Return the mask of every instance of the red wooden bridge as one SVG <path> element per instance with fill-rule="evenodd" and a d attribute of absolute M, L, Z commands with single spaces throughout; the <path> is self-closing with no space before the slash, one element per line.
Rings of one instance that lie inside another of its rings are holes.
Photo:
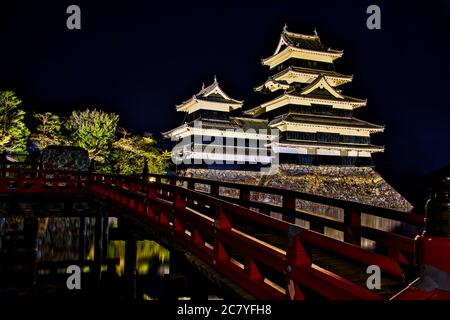
<path fill-rule="evenodd" d="M 424 215 L 417 213 L 407 213 L 283 189 L 183 177 L 155 175 L 129 176 L 79 172 L 38 170 L 17 167 L 0 169 L 0 194 L 5 195 L 17 195 L 25 197 L 32 194 L 53 195 L 67 194 L 91 197 L 110 205 L 169 239 L 172 244 L 178 246 L 201 261 L 221 277 L 228 280 L 258 299 L 303 299 L 307 298 L 380 300 L 396 298 L 419 299 L 450 299 L 449 292 L 440 288 L 438 283 L 436 287 L 423 289 L 418 282 L 403 290 L 409 283 L 420 276 L 420 265 L 433 266 L 441 272 L 448 272 L 449 237 L 433 236 L 410 237 L 369 227 L 361 223 L 361 214 L 381 218 L 385 218 L 415 227 L 420 234 L 424 228 Z M 303 200 L 343 209 L 344 217 L 342 221 L 296 208 L 296 200 Z M 365 284 L 369 275 L 366 271 L 369 265 L 378 265 L 382 272 L 381 289 L 369 290 Z M 258 201 L 254 194 L 271 195 L 282 199 L 281 205 Z M 343 242 L 324 235 L 325 227 L 340 231 L 344 234 Z M 373 251 L 361 247 L 361 238 L 370 239 L 376 243 L 377 250 Z M 310 229 L 302 228 L 295 224 L 296 218 L 309 222 Z M 235 191 L 236 197 L 222 195 L 224 189 Z M 206 191 L 195 191 L 198 185 L 207 186 Z M 281 214 L 282 219 L 272 218 L 271 213 Z M 421 254 L 418 262 L 417 251 Z"/>

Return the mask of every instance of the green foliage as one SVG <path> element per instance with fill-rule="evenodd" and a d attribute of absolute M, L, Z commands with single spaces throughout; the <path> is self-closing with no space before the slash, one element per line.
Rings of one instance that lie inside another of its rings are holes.
<path fill-rule="evenodd" d="M 59 116 L 55 115 L 50 112 L 45 112 L 47 113 L 40 113 L 34 114 L 35 118 L 39 120 L 39 124 L 37 128 L 38 132 L 55 138 L 55 139 L 59 138 L 59 137 L 61 133 L 61 120 Z"/>
<path fill-rule="evenodd" d="M 97 109 L 91 110 L 88 109 L 84 111 L 74 111 L 65 124 L 65 127 L 69 133 L 68 139 L 70 144 L 82 147 L 88 151 L 91 159 L 96 161 L 96 171 L 109 173 L 118 172 L 125 174 L 141 174 L 146 160 L 147 160 L 149 172 L 156 173 L 164 173 L 167 163 L 170 158 L 170 152 L 162 152 L 155 146 L 156 142 L 153 138 L 127 134 L 125 130 L 117 127 L 119 116 L 113 113 L 108 113 Z M 120 133 L 121 137 L 117 138 Z"/>
<path fill-rule="evenodd" d="M 26 112 L 18 108 L 21 102 L 13 91 L 0 91 L 0 150 L 1 152 L 5 151 L 10 153 L 26 151 L 26 144 L 30 132 L 24 122 Z"/>
<path fill-rule="evenodd" d="M 117 172 L 125 174 L 141 174 L 146 161 L 149 173 L 164 173 L 170 156 L 170 152 L 158 150 L 154 138 L 128 134 L 124 129 L 118 127 L 119 115 L 95 109 L 82 110 L 73 111 L 69 118 L 64 121 L 59 116 L 49 112 L 32 114 L 36 124 L 30 139 L 37 148 L 41 150 L 50 145 L 70 145 L 82 147 L 88 151 L 90 159 L 95 161 L 97 171 L 110 173 Z M 30 132 L 24 121 L 26 113 L 18 107 L 21 103 L 13 91 L 0 91 L 0 152 L 5 151 L 9 153 L 26 151 L 27 142 Z"/>
<path fill-rule="evenodd" d="M 170 158 L 170 153 L 166 151 L 160 151 L 155 145 L 156 143 L 154 139 L 150 137 L 136 136 L 132 136 L 125 133 L 125 135 L 114 143 L 114 149 L 117 161 L 116 166 L 117 171 L 124 174 L 138 174 L 142 173 L 145 161 L 146 159 L 150 173 L 164 173 L 167 163 Z"/>
<path fill-rule="evenodd" d="M 68 136 L 70 144 L 81 147 L 87 150 L 91 159 L 96 161 L 99 165 L 99 169 L 105 166 L 107 171 L 111 170 L 108 160 L 110 159 L 111 148 L 115 138 L 119 116 L 113 113 L 109 113 L 95 109 L 91 110 L 87 109 L 83 111 L 73 111 L 71 115 L 66 122 L 65 126 L 70 136 Z"/>
<path fill-rule="evenodd" d="M 59 116 L 51 113 L 50 111 L 45 113 L 38 113 L 34 114 L 34 118 L 38 121 L 38 124 L 36 130 L 31 137 L 31 141 L 41 150 L 50 145 L 66 145 L 68 142 L 61 132 L 62 126 L 62 122 Z"/>

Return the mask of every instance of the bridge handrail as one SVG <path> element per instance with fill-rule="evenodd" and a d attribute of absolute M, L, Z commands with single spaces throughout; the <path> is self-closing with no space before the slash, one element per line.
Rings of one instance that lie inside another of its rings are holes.
<path fill-rule="evenodd" d="M 108 179 L 112 181 L 120 181 L 124 184 L 146 182 L 152 178 L 158 183 L 162 182 L 161 187 L 166 184 L 168 189 L 170 185 L 176 185 L 178 181 L 188 181 L 188 189 L 194 190 L 194 183 L 206 184 L 211 186 L 209 194 L 217 198 L 251 208 L 263 208 L 282 213 L 284 222 L 296 222 L 293 218 L 297 217 L 310 222 L 310 229 L 320 233 L 324 233 L 324 227 L 329 227 L 343 232 L 345 242 L 361 247 L 361 238 L 369 239 L 386 248 L 389 256 L 403 265 L 414 267 L 413 255 L 414 251 L 414 239 L 415 235 L 407 236 L 366 226 L 361 224 L 361 212 L 377 217 L 388 218 L 395 221 L 406 222 L 414 226 L 423 226 L 424 216 L 420 215 L 351 202 L 321 196 L 311 195 L 300 192 L 270 187 L 247 185 L 243 184 L 185 177 L 171 176 L 156 174 L 149 174 L 145 179 L 140 175 L 129 176 L 110 174 L 93 174 L 94 179 Z M 323 201 L 318 203 L 336 206 L 337 203 L 344 207 L 344 222 L 295 208 L 295 199 L 303 197 L 304 195 L 308 196 L 308 200 Z M 284 197 L 283 205 L 279 206 L 250 200 L 249 194 L 253 191 L 268 193 L 272 192 Z M 247 199 L 218 196 L 220 187 L 224 186 L 239 189 L 241 194 L 243 189 Z"/>
<path fill-rule="evenodd" d="M 107 199 L 112 199 L 117 206 L 122 205 L 132 210 L 144 219 L 148 219 L 163 231 L 169 234 L 192 252 L 235 280 L 241 281 L 246 288 L 252 288 L 252 292 L 261 298 L 290 296 L 291 291 L 287 290 L 281 295 L 280 291 L 264 281 L 255 264 L 256 261 L 285 275 L 287 279 L 292 278 L 298 283 L 307 284 L 316 291 L 330 298 L 339 299 L 382 299 L 379 295 L 333 273 L 326 271 L 311 263 L 299 241 L 322 248 L 330 246 L 332 251 L 362 264 L 378 264 L 383 271 L 396 278 L 401 278 L 403 272 L 394 259 L 315 233 L 283 221 L 257 213 L 251 210 L 204 193 L 192 190 L 180 186 L 160 182 L 148 183 L 142 179 L 134 179 L 121 176 L 94 174 L 92 184 L 93 192 Z M 233 221 L 234 217 L 250 221 L 256 225 L 269 227 L 274 232 L 279 232 L 285 240 L 284 246 L 276 248 L 236 229 Z M 241 267 L 237 267 L 225 250 L 225 244 L 245 255 L 245 262 Z M 210 212 L 190 210 L 193 201 L 201 203 L 203 208 Z M 213 246 L 207 245 L 208 237 L 214 238 Z M 189 235 L 186 235 L 185 226 L 189 226 Z"/>
<path fill-rule="evenodd" d="M 97 177 L 103 179 L 121 180 L 125 183 L 145 181 L 149 183 L 151 179 L 169 184 L 177 184 L 177 182 L 187 182 L 190 189 L 194 189 L 196 183 L 210 186 L 209 195 L 250 208 L 258 208 L 260 212 L 267 214 L 271 211 L 281 213 L 285 221 L 294 223 L 296 217 L 310 222 L 310 229 L 324 234 L 324 228 L 328 227 L 343 232 L 344 236 L 344 241 L 359 246 L 361 245 L 361 238 L 367 238 L 387 247 L 400 262 L 408 265 L 412 263 L 411 257 L 404 256 L 403 252 L 411 255 L 414 251 L 414 243 L 411 237 L 406 236 L 369 227 L 361 224 L 361 213 L 407 223 L 419 227 L 423 226 L 424 216 L 420 214 L 397 211 L 349 201 L 331 198 L 325 196 L 313 195 L 293 190 L 286 190 L 274 187 L 261 186 L 188 177 L 172 176 L 157 174 L 139 175 L 128 176 L 124 175 L 82 172 L 78 171 L 44 170 L 11 168 L 0 168 L 0 175 L 1 180 L 0 189 L 14 192 L 14 188 L 9 188 L 10 181 L 15 181 L 17 186 L 26 180 L 28 189 L 30 190 L 29 179 L 40 179 L 35 182 L 35 188 L 40 188 L 44 191 L 49 191 L 49 186 L 58 186 L 60 182 L 66 183 L 69 188 L 76 190 L 82 187 L 85 181 Z M 296 208 L 295 199 L 300 199 L 344 209 L 344 221 L 334 219 Z M 282 205 L 271 204 L 250 199 L 251 192 L 256 192 L 282 196 Z M 239 199 L 219 195 L 220 186 L 239 190 Z"/>
<path fill-rule="evenodd" d="M 63 186 L 65 192 L 86 192 L 85 188 L 89 180 L 89 172 L 83 171 L 74 171 L 42 169 L 39 170 L 30 168 L 10 168 L 0 167 L 0 192 L 14 193 L 17 192 L 57 192 L 62 191 Z"/>
<path fill-rule="evenodd" d="M 361 225 L 360 215 L 362 210 L 377 217 L 382 208 L 319 196 L 306 194 L 301 192 L 270 187 L 249 185 L 203 179 L 152 174 L 131 176 L 71 171 L 20 169 L 16 168 L 3 168 L 0 172 L 0 192 L 8 189 L 7 182 L 15 181 L 19 187 L 17 191 L 28 189 L 42 192 L 49 183 L 53 189 L 58 190 L 59 182 L 71 181 L 69 190 L 81 190 L 79 181 L 83 178 L 83 186 L 89 186 L 88 190 L 96 190 L 99 184 L 103 185 L 104 195 L 118 196 L 115 200 L 135 210 L 149 210 L 149 191 L 158 190 L 154 198 L 167 209 L 173 206 L 175 211 L 159 212 L 158 217 L 166 222 L 166 227 L 170 230 L 177 228 L 176 216 L 168 217 L 178 210 L 182 210 L 184 219 L 189 219 L 184 203 L 195 200 L 204 210 L 207 203 L 211 208 L 220 205 L 226 214 L 213 218 L 214 226 L 204 217 L 197 215 L 195 219 L 200 219 L 208 232 L 217 231 L 219 242 L 236 241 L 239 235 L 233 233 L 234 239 L 227 240 L 231 230 L 218 228 L 217 223 L 227 225 L 226 213 L 256 222 L 261 226 L 269 227 L 289 236 L 294 231 L 294 239 L 300 239 L 305 243 L 328 249 L 361 263 L 372 262 L 384 265 L 384 270 L 397 277 L 401 276 L 402 270 L 399 265 L 408 265 L 412 264 L 402 252 L 412 253 L 413 247 L 413 239 Z M 310 201 L 344 208 L 344 221 L 333 221 L 325 217 L 315 216 L 316 223 L 332 224 L 338 229 L 344 231 L 344 243 L 293 225 L 290 220 L 299 212 L 310 218 L 314 216 L 295 208 L 295 199 L 306 199 Z M 280 195 L 282 199 L 282 206 L 274 206 L 282 212 L 287 221 L 276 220 L 263 214 L 255 214 L 253 207 L 258 208 L 261 203 L 250 199 L 250 192 L 257 192 Z M 361 249 L 361 237 L 368 234 L 387 245 L 389 250 L 386 257 Z M 388 209 L 384 209 L 391 213 L 390 219 L 409 222 L 419 226 L 417 219 L 421 215 L 414 215 L 414 219 L 403 218 L 412 214 Z M 239 199 L 228 197 L 222 200 L 219 196 L 220 187 L 239 189 Z M 210 193 L 195 191 L 194 183 L 210 185 Z M 326 278 L 330 281 L 335 281 L 319 270 L 309 269 L 309 276 L 320 275 L 321 279 Z M 250 258 L 249 267 L 252 274 L 253 265 L 251 259 L 261 257 L 252 253 L 246 253 Z M 337 280 L 336 286 L 344 285 L 349 291 L 351 285 L 341 280 Z M 268 250 L 274 260 L 281 261 L 273 249 Z M 177 185 L 177 181 L 188 182 L 188 188 Z M 297 244 L 298 256 L 293 261 L 304 256 Z M 240 239 L 249 245 L 250 239 Z M 31 189 L 24 184 L 31 184 Z M 252 242 L 253 247 L 259 245 Z M 296 279 L 300 281 L 301 274 Z M 242 250 L 247 250 L 241 245 Z"/>
<path fill-rule="evenodd" d="M 375 216 L 407 223 L 421 227 L 424 225 L 424 213 L 414 208 L 411 212 L 407 212 L 365 204 L 349 200 L 338 199 L 321 195 L 317 195 L 289 189 L 285 189 L 274 187 L 255 185 L 251 185 L 226 181 L 218 181 L 209 179 L 188 177 L 148 173 L 146 177 L 152 177 L 156 179 L 165 179 L 189 182 L 214 186 L 268 194 L 277 195 L 287 198 L 293 198 L 344 209 L 354 209 L 361 212 Z M 68 175 L 68 174 L 85 176 L 93 173 L 82 171 L 57 170 L 47 169 L 19 168 L 25 163 L 7 163 L 13 165 L 13 168 L 0 167 L 0 177 L 4 177 L 4 173 L 9 172 L 39 172 L 43 174 L 50 174 L 54 173 Z M 101 175 L 115 177 L 125 177 L 129 179 L 141 179 L 143 175 L 124 175 L 101 173 Z M 258 202 L 266 205 L 268 203 Z M 277 205 L 272 208 L 276 209 Z M 257 201 L 249 201 L 257 203 Z"/>
<path fill-rule="evenodd" d="M 219 181 L 208 179 L 157 174 L 148 174 L 147 177 L 171 180 L 184 181 L 188 182 L 235 189 L 268 194 L 279 195 L 283 197 L 298 199 L 340 208 L 344 209 L 353 209 L 363 213 L 379 217 L 407 223 L 421 227 L 424 225 L 424 214 L 415 209 L 411 212 L 407 212 L 360 203 L 349 200 L 338 199 L 320 195 L 311 194 L 293 190 L 265 186 L 253 185 L 224 181 Z M 128 176 L 112 174 L 103 174 L 101 175 L 119 178 L 124 177 L 128 179 L 142 179 L 142 175 L 136 175 Z M 257 203 L 259 202 L 250 200 L 252 202 Z"/>

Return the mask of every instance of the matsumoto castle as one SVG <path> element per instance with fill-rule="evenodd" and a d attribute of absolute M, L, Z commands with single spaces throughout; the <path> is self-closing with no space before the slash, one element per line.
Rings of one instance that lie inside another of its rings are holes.
<path fill-rule="evenodd" d="M 384 127 L 355 118 L 352 113 L 355 109 L 366 106 L 366 100 L 345 95 L 341 89 L 343 85 L 352 81 L 352 76 L 335 71 L 334 61 L 342 56 L 344 52 L 327 48 L 321 41 L 317 33 L 308 35 L 289 32 L 285 25 L 273 55 L 262 60 L 262 64 L 269 67 L 269 78 L 254 89 L 262 95 L 263 104 L 243 108 L 243 102 L 230 97 L 219 85 L 217 79 L 187 100 L 176 106 L 176 111 L 185 113 L 184 123 L 180 126 L 162 134 L 176 143 L 172 151 L 172 158 L 177 165 L 175 173 L 199 178 L 236 182 L 288 189 L 406 211 L 412 208 L 411 204 L 373 169 L 372 153 L 383 152 L 384 147 L 371 144 L 371 134 L 385 131 Z M 343 213 L 337 208 L 318 208 L 316 204 L 296 201 L 299 208 L 321 212 L 327 216 L 341 219 Z M 387 222 L 385 228 L 394 227 Z"/>
<path fill-rule="evenodd" d="M 220 86 L 216 78 L 212 84 L 201 89 L 189 99 L 176 106 L 176 111 L 186 113 L 185 123 L 174 129 L 164 133 L 165 137 L 177 142 L 173 152 L 178 159 L 183 161 L 185 167 L 251 170 L 277 163 L 284 163 L 313 166 L 372 166 L 372 153 L 385 151 L 383 147 L 371 144 L 371 134 L 384 131 L 384 127 L 358 119 L 353 116 L 353 110 L 366 106 L 367 100 L 351 97 L 342 93 L 341 86 L 352 81 L 352 76 L 335 71 L 334 61 L 343 56 L 343 51 L 333 50 L 324 45 L 315 31 L 313 35 L 298 34 L 288 31 L 285 25 L 273 55 L 262 60 L 262 64 L 269 68 L 269 76 L 265 82 L 254 89 L 265 96 L 265 102 L 243 111 L 243 102 L 232 98 Z"/>

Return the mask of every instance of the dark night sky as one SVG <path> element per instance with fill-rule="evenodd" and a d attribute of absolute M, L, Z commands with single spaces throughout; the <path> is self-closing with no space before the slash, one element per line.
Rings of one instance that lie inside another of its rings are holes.
<path fill-rule="evenodd" d="M 266 79 L 268 72 L 259 59 L 272 55 L 285 21 L 290 31 L 311 33 L 316 27 L 323 43 L 335 49 L 344 49 L 344 56 L 337 64 L 338 71 L 354 75 L 354 82 L 345 88 L 347 94 L 368 99 L 368 105 L 356 115 L 371 122 L 386 125 L 386 131 L 373 141 L 386 146 L 386 152 L 374 158 L 379 171 L 390 178 L 393 185 L 410 186 L 426 173 L 450 163 L 450 104 L 447 99 L 450 68 L 450 1 L 300 1 L 266 1 L 214 2 L 183 1 L 179 2 L 129 1 L 17 1 L 0 2 L 0 90 L 14 89 L 24 101 L 24 109 L 31 110 L 65 112 L 78 108 L 97 106 L 120 115 L 121 125 L 137 132 L 149 131 L 155 134 L 181 124 L 182 116 L 175 113 L 175 105 L 187 99 L 200 89 L 203 81 L 208 85 L 216 74 L 223 89 L 236 99 L 244 99 L 246 108 L 254 106 L 259 99 L 251 89 Z M 82 31 L 69 31 L 66 27 L 66 7 L 71 4 L 80 5 L 82 12 Z M 382 29 L 371 31 L 366 28 L 366 7 L 371 4 L 381 5 Z"/>

